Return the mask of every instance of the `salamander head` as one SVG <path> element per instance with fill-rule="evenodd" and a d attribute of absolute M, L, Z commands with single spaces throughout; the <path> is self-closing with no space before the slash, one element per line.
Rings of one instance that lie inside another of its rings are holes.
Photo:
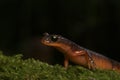
<path fill-rule="evenodd" d="M 72 50 L 73 50 L 73 51 L 78 49 L 80 47 L 73 42 L 65 38 L 60 35 L 55 35 L 53 34 L 51 35 L 47 33 L 44 33 L 44 35 L 41 40 L 41 44 L 42 42 L 43 44 L 48 46 L 52 46 L 56 48 L 64 53 L 66 53 Z"/>
<path fill-rule="evenodd" d="M 41 38 L 41 42 L 45 45 L 52 46 L 59 46 L 59 45 L 62 41 L 63 37 L 60 35 L 55 35 L 53 34 L 51 35 L 47 33 L 44 33 L 44 35 L 42 39 Z"/>

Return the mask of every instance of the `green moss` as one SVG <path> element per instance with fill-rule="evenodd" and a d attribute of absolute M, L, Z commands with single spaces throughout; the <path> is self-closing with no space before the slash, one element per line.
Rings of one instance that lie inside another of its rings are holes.
<path fill-rule="evenodd" d="M 29 59 L 25 60 L 21 59 L 22 55 L 16 55 L 11 57 L 9 56 L 4 56 L 1 52 L 0 55 L 0 80 L 120 80 L 120 74 L 114 71 L 109 71 L 105 70 L 107 71 L 99 70 L 91 71 L 85 68 L 78 66 L 68 66 L 70 67 L 66 70 L 65 71 L 64 67 L 60 66 L 61 65 L 57 65 L 51 66 L 53 65 L 49 65 L 46 63 L 40 62 L 39 60 Z"/>

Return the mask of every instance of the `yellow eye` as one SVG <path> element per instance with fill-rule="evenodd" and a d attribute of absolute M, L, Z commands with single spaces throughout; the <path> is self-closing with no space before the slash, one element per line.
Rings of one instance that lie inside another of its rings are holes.
<path fill-rule="evenodd" d="M 58 36 L 54 35 L 52 36 L 51 37 L 51 41 L 56 42 L 58 40 Z"/>

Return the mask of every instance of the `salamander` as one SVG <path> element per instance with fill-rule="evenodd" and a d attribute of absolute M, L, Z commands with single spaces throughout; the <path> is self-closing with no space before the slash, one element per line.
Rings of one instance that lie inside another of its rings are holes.
<path fill-rule="evenodd" d="M 68 64 L 69 66 L 69 61 L 70 61 L 78 65 L 80 65 L 86 68 L 91 69 L 101 69 L 110 70 L 114 70 L 120 72 L 120 63 L 103 55 L 87 49 L 80 46 L 64 37 L 60 35 L 52 34 L 44 33 L 44 35 L 41 40 L 41 43 L 45 45 L 54 47 L 63 53 L 63 54 L 65 58 L 64 62 L 64 66 L 67 70 Z"/>

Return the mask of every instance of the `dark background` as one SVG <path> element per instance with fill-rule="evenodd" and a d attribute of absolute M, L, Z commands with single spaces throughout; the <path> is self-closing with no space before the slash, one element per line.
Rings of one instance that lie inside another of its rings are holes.
<path fill-rule="evenodd" d="M 56 34 L 60 34 L 66 37 L 80 45 L 87 48 L 100 53 L 113 59 L 120 61 L 120 1 L 118 0 L 1 0 L 0 3 L 0 50 L 1 50 L 7 55 L 11 55 L 21 53 L 25 56 L 23 57 L 26 58 L 32 57 L 49 63 L 52 64 L 58 63 L 63 60 L 63 55 L 53 48 L 44 46 L 40 43 L 40 38 L 44 32 L 52 33 Z"/>

